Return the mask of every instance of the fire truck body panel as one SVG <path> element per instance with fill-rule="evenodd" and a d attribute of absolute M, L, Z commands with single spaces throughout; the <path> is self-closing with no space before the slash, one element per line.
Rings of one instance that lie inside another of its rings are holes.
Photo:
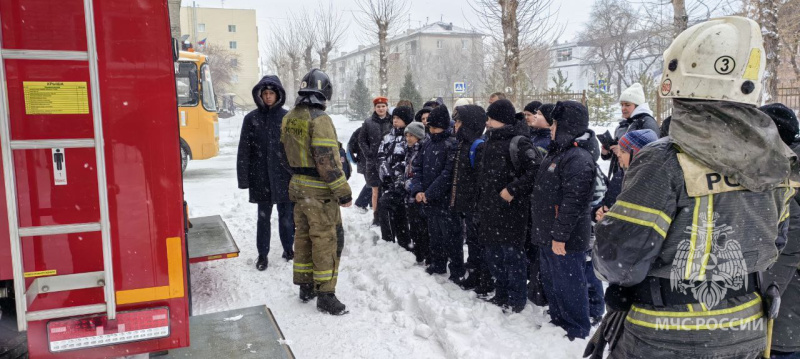
<path fill-rule="evenodd" d="M 183 347 L 189 344 L 187 265 L 179 152 L 179 135 L 173 58 L 166 1 L 95 1 L 94 5 L 108 194 L 117 312 L 166 307 L 169 313 L 169 337 L 53 354 L 48 345 L 47 321 L 29 322 L 28 333 L 30 355 L 37 358 L 111 357 Z M 93 138 L 91 94 L 88 63 L 84 61 L 6 60 L 5 64 L 11 136 L 13 140 Z M 99 222 L 96 167 L 94 148 L 69 148 L 64 150 L 61 163 L 56 163 L 52 149 L 16 150 L 14 154 L 20 227 Z M 82 0 L 2 0 L 0 4 L 1 25 L 3 49 L 87 51 Z M 104 270 L 100 232 L 88 232 L 21 238 L 26 288 L 37 278 Z M 104 302 L 102 287 L 39 294 L 27 310 L 41 310 Z M 79 84 L 70 106 L 77 106 L 79 113 L 59 114 L 65 110 L 55 103 L 52 109 L 37 107 L 30 83 Z M 8 223 L 0 220 L 0 280 L 12 279 Z M 54 167 L 64 165 L 66 184 L 55 185 Z M 6 205 L 0 205 L 0 216 L 7 216 Z"/>

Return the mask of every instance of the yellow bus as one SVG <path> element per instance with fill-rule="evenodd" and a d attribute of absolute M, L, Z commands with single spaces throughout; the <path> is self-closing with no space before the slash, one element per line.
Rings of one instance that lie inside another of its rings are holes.
<path fill-rule="evenodd" d="M 200 160 L 215 157 L 219 152 L 219 133 L 218 110 L 216 103 L 209 64 L 207 56 L 196 52 L 181 51 L 176 67 L 176 81 L 180 132 L 182 171 L 186 169 L 189 160 Z"/>

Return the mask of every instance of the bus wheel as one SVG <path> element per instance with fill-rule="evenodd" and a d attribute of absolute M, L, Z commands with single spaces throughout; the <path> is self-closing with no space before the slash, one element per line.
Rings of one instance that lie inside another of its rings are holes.
<path fill-rule="evenodd" d="M 182 173 L 186 171 L 185 170 L 188 164 L 189 158 L 188 152 L 186 150 L 183 146 L 180 146 L 181 163 L 181 167 Z"/>

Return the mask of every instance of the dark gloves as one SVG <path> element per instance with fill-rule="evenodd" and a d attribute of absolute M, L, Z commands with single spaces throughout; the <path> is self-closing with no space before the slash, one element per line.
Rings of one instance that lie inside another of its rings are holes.
<path fill-rule="evenodd" d="M 633 303 L 633 295 L 631 287 L 625 287 L 614 284 L 610 284 L 606 290 L 604 299 L 609 312 L 622 311 L 627 312 L 631 307 Z"/>
<path fill-rule="evenodd" d="M 768 319 L 774 319 L 778 317 L 781 301 L 780 293 L 779 288 L 777 284 L 773 282 L 766 289 L 763 294 L 763 303 L 764 309 Z"/>
<path fill-rule="evenodd" d="M 628 311 L 613 311 L 606 314 L 594 335 L 590 340 L 583 354 L 584 359 L 591 356 L 591 359 L 602 359 L 606 347 L 608 344 L 609 351 L 613 351 L 624 330 L 624 324 Z"/>

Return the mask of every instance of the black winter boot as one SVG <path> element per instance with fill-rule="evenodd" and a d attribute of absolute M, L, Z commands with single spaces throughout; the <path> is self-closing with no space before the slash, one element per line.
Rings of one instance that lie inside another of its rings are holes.
<path fill-rule="evenodd" d="M 294 251 L 292 250 L 288 250 L 290 251 L 284 251 L 282 255 L 282 258 L 288 261 L 289 261 L 293 260 L 294 256 Z"/>
<path fill-rule="evenodd" d="M 462 289 L 467 290 L 472 290 L 478 287 L 479 282 L 478 278 L 479 276 L 477 272 L 478 271 L 472 271 L 466 279 L 467 280 L 462 281 L 460 285 L 459 285 Z"/>
<path fill-rule="evenodd" d="M 268 262 L 267 255 L 259 255 L 257 259 L 256 266 L 257 270 L 262 271 L 264 271 L 268 266 Z"/>
<path fill-rule="evenodd" d="M 317 296 L 317 294 L 314 287 L 314 284 L 309 283 L 307 284 L 300 284 L 299 298 L 303 303 L 307 303 L 309 301 L 313 299 Z"/>
<path fill-rule="evenodd" d="M 346 306 L 339 301 L 336 297 L 334 293 L 319 293 L 317 300 L 317 309 L 322 312 L 333 315 L 340 315 L 347 314 Z"/>

